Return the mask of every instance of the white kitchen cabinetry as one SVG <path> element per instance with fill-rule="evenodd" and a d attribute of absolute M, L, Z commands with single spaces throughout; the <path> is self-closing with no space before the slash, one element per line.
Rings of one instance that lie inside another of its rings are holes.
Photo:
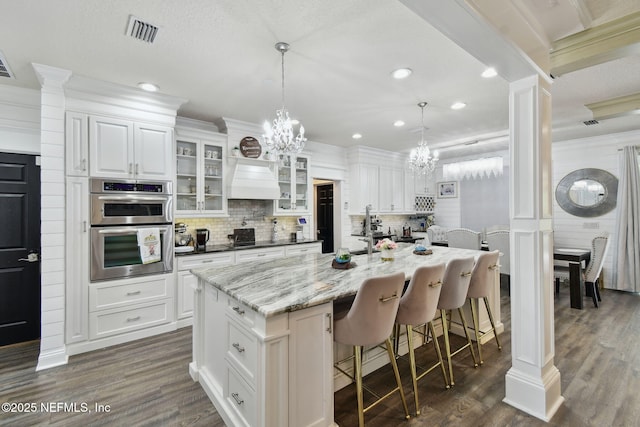
<path fill-rule="evenodd" d="M 87 178 L 68 177 L 66 184 L 66 288 L 65 296 L 66 300 L 66 332 L 65 343 L 69 344 L 88 340 L 88 295 L 89 273 L 89 191 Z"/>
<path fill-rule="evenodd" d="M 226 172 L 226 143 L 227 139 L 225 135 L 203 130 L 186 127 L 178 127 L 176 131 L 176 214 L 185 217 L 206 215 L 211 216 L 226 216 L 227 210 L 226 186 L 224 179 Z"/>
<path fill-rule="evenodd" d="M 291 256 L 311 254 L 318 253 L 318 254 L 322 253 L 322 244 L 319 242 L 312 242 L 314 243 L 298 244 L 285 246 L 285 256 Z"/>
<path fill-rule="evenodd" d="M 401 169 L 381 166 L 378 171 L 379 175 L 379 207 L 378 211 L 381 213 L 402 213 L 406 211 L 404 204 L 404 196 L 405 192 L 404 183 L 404 171 Z"/>
<path fill-rule="evenodd" d="M 274 215 L 293 215 L 306 214 L 310 213 L 311 209 L 312 186 L 309 171 L 310 164 L 309 157 L 301 155 L 295 157 L 287 156 L 283 156 L 278 160 L 277 169 L 278 182 L 280 189 L 280 198 L 274 202 Z"/>
<path fill-rule="evenodd" d="M 276 247 L 272 247 L 255 249 L 241 250 L 236 251 L 236 262 L 237 264 L 249 261 L 283 258 L 285 254 L 285 250 L 283 246 Z"/>
<path fill-rule="evenodd" d="M 193 314 L 194 298 L 194 291 L 197 286 L 197 277 L 192 274 L 189 270 L 201 267 L 215 267 L 235 264 L 235 253 L 232 251 L 217 253 L 176 257 L 177 273 L 177 287 L 176 310 L 177 319 L 180 322 L 179 327 L 191 324 L 191 320 L 185 321 L 184 319 L 191 318 Z"/>
<path fill-rule="evenodd" d="M 167 127 L 138 123 L 109 117 L 89 116 L 90 169 L 92 177 L 99 177 L 133 179 L 165 180 L 173 179 L 172 129 Z"/>
<path fill-rule="evenodd" d="M 172 322 L 174 318 L 174 274 L 165 274 L 93 283 L 89 285 L 89 339 L 96 339 L 102 338 L 157 326 Z"/>
<path fill-rule="evenodd" d="M 76 176 L 87 177 L 89 173 L 89 147 L 88 114 L 66 111 L 65 127 L 66 172 L 68 176 Z"/>
<path fill-rule="evenodd" d="M 276 427 L 329 426 L 333 421 L 333 378 L 325 372 L 331 372 L 333 360 L 332 312 L 333 304 L 329 303 L 290 313 L 283 313 L 266 318 L 238 301 L 200 280 L 198 284 L 194 328 L 194 360 L 190 366 L 190 372 L 193 378 L 198 380 L 214 403 L 227 425 Z"/>

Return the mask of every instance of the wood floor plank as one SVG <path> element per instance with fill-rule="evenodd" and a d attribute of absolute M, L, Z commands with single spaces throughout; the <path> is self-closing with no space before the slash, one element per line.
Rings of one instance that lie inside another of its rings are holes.
<path fill-rule="evenodd" d="M 561 427 L 640 426 L 640 344 L 640 296 L 613 291 L 602 291 L 602 306 L 597 310 L 585 301 L 585 310 L 569 309 L 569 291 L 564 287 L 555 301 L 555 364 L 561 372 L 562 393 L 566 401 L 548 424 L 501 402 L 505 393 L 504 377 L 511 364 L 510 307 L 507 292 L 502 292 L 501 307 L 505 332 L 502 336 L 503 350 L 499 352 L 493 340 L 483 346 L 484 366 L 473 368 L 469 352 L 462 352 L 453 359 L 456 385 L 448 390 L 444 388 L 440 371 L 434 370 L 419 382 L 422 415 L 405 422 L 398 394 L 365 414 L 367 427 L 470 426 Z M 0 426 L 204 426 L 223 427 L 224 423 L 200 386 L 192 381 L 188 373 L 188 364 L 191 359 L 191 327 L 177 331 L 71 357 L 67 365 L 35 373 L 39 347 L 38 342 L 0 348 L 0 402 L 88 402 L 92 408 L 95 403 L 112 406 L 110 413 L 0 413 Z M 349 386 L 335 394 L 335 420 L 342 427 L 357 426 L 354 386 Z M 391 369 L 382 368 L 365 379 L 369 385 L 382 391 L 391 389 L 395 381 Z M 415 413 L 408 361 L 402 357 L 398 363 L 410 412 Z M 418 364 L 429 366 L 436 358 L 431 344 L 416 351 Z M 460 345 L 464 340 L 453 337 L 453 345 Z"/>

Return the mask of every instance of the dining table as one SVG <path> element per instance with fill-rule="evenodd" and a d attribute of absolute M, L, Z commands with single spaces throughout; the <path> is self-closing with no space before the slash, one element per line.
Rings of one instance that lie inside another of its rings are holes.
<path fill-rule="evenodd" d="M 591 255 L 590 249 L 572 248 L 554 248 L 554 260 L 564 261 L 568 262 L 569 266 L 570 298 L 570 308 L 583 309 L 583 296 L 585 293 L 584 278 L 583 280 L 582 269 L 583 261 L 585 266 L 589 263 Z"/>

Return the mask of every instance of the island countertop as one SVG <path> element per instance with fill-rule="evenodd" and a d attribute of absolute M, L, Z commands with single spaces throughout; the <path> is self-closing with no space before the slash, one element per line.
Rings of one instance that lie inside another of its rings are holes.
<path fill-rule="evenodd" d="M 345 270 L 332 268 L 333 254 L 312 254 L 219 267 L 203 267 L 191 270 L 194 275 L 267 317 L 298 310 L 354 295 L 366 278 L 402 272 L 408 281 L 417 267 L 425 265 L 432 265 L 458 258 L 472 256 L 477 258 L 481 251 L 443 247 L 431 247 L 433 255 L 417 255 L 413 253 L 414 245 L 398 243 L 394 261 L 382 261 L 379 253 L 352 256 L 352 261 L 357 264 L 355 268 Z"/>

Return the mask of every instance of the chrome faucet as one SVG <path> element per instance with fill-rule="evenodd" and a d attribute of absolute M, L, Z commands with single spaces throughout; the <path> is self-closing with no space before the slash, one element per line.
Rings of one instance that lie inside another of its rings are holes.
<path fill-rule="evenodd" d="M 371 220 L 370 211 L 372 206 L 370 205 L 366 205 L 365 212 L 365 233 L 366 239 L 358 239 L 367 243 L 367 254 L 372 256 L 373 248 L 373 237 L 371 227 Z"/>

